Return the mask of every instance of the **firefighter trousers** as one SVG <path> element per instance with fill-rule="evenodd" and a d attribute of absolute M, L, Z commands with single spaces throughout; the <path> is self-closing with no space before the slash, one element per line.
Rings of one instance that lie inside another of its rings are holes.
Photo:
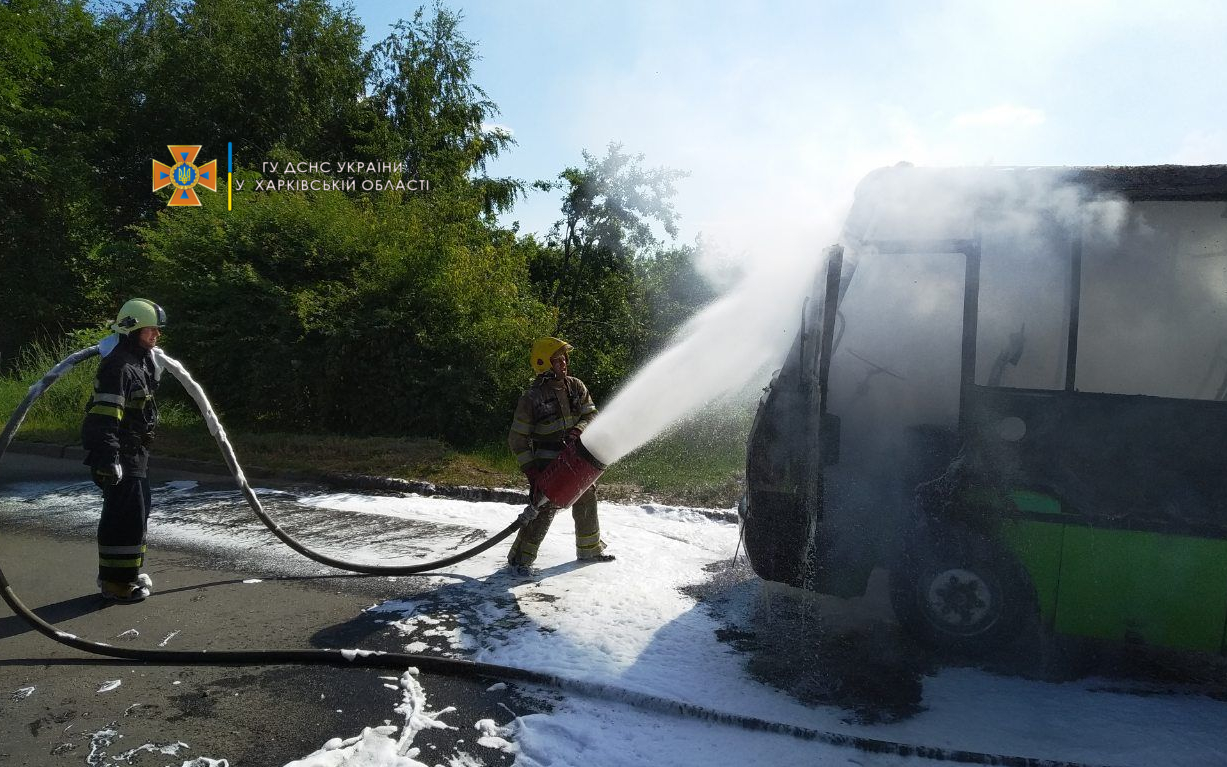
<path fill-rule="evenodd" d="M 146 546 L 146 533 L 151 501 L 150 487 L 146 477 L 124 476 L 118 484 L 103 489 L 103 505 L 97 533 L 99 559 L 98 580 L 120 583 L 135 583 L 142 567 Z"/>
<path fill-rule="evenodd" d="M 571 508 L 575 526 L 577 559 L 597 558 L 607 546 L 601 539 L 597 509 L 597 496 L 595 485 L 578 498 Z M 512 565 L 531 565 L 536 559 L 539 547 L 545 537 L 558 509 L 542 509 L 533 520 L 520 529 L 508 555 L 508 562 Z"/>

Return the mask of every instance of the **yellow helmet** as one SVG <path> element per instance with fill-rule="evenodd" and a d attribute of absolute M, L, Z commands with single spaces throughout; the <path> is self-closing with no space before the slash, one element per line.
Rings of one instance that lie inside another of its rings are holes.
<path fill-rule="evenodd" d="M 162 328 L 167 324 L 167 318 L 165 312 L 159 305 L 147 299 L 139 298 L 134 298 L 127 301 L 119 310 L 116 320 L 111 327 L 115 332 L 126 335 L 135 330 L 147 327 L 153 327 Z"/>
<path fill-rule="evenodd" d="M 550 359 L 560 351 L 568 352 L 574 349 L 571 345 L 560 339 L 552 337 L 543 337 L 534 341 L 531 348 L 530 362 L 535 373 L 540 374 L 552 369 Z"/>

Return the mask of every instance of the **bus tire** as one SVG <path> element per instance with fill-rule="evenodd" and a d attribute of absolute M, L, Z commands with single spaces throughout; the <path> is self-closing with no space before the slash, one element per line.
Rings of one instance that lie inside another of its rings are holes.
<path fill-rule="evenodd" d="M 906 633 L 932 649 L 975 658 L 994 658 L 1014 654 L 1021 649 L 1033 649 L 1037 646 L 1039 624 L 1033 588 L 1025 571 L 1013 555 L 983 535 L 959 526 L 944 526 L 940 530 L 918 532 L 909 543 L 891 573 L 891 600 L 898 621 Z"/>

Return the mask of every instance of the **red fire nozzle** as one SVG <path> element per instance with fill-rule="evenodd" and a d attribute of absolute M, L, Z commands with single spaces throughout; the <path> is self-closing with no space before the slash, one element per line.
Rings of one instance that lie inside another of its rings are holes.
<path fill-rule="evenodd" d="M 595 458 L 583 445 L 579 438 L 565 446 L 562 452 L 543 470 L 536 483 L 536 488 L 539 498 L 534 505 L 541 507 L 544 501 L 560 508 L 571 507 L 579 497 L 591 487 L 608 466 Z"/>

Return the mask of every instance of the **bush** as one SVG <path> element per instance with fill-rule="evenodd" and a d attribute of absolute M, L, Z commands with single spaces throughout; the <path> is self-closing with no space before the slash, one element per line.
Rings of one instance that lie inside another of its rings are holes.
<path fill-rule="evenodd" d="M 252 194 L 228 213 L 220 199 L 205 197 L 202 209 L 167 211 L 139 231 L 149 267 L 149 295 L 164 304 L 171 318 L 168 341 L 228 414 L 266 427 L 357 434 L 431 436 L 466 444 L 504 427 L 528 373 L 524 353 L 534 337 L 549 331 L 551 317 L 527 288 L 527 260 L 536 244 L 490 225 L 480 215 L 480 199 L 456 194 L 406 197 L 392 192 L 362 198 L 327 192 Z"/>

